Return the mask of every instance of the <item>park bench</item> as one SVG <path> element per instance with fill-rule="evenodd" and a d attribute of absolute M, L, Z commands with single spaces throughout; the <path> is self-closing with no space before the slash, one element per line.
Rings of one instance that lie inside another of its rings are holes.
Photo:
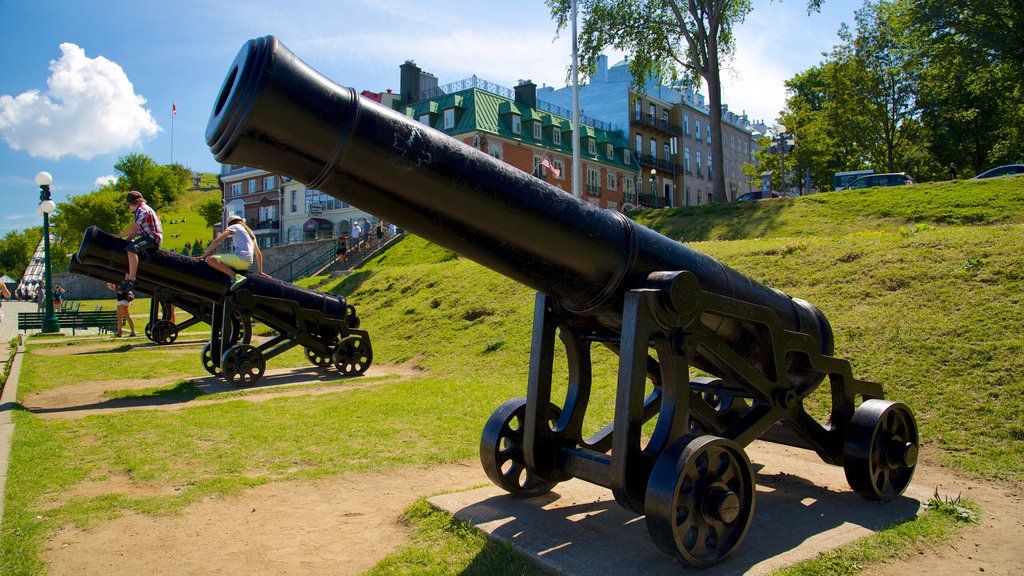
<path fill-rule="evenodd" d="M 100 333 L 114 331 L 116 327 L 116 311 L 110 310 L 81 311 L 77 310 L 56 311 L 55 314 L 62 330 L 70 328 L 74 336 L 77 329 L 99 328 Z M 45 312 L 19 312 L 18 317 L 18 331 L 41 330 Z"/>

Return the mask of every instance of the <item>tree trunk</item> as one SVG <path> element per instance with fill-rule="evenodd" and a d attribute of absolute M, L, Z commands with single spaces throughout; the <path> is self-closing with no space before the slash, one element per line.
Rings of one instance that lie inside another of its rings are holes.
<path fill-rule="evenodd" d="M 722 127 L 722 99 L 718 53 L 717 34 L 708 36 L 708 75 L 704 78 L 708 85 L 709 105 L 709 113 L 711 126 L 712 140 L 711 144 L 713 176 L 712 180 L 713 190 L 713 201 L 721 203 L 728 202 L 730 199 L 727 194 L 725 185 L 723 132 Z"/>

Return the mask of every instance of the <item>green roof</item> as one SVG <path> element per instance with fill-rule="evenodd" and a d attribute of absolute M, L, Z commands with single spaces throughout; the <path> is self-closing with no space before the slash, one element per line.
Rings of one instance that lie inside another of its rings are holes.
<path fill-rule="evenodd" d="M 543 110 L 528 107 L 507 98 L 476 88 L 470 88 L 458 92 L 440 96 L 405 107 L 402 112 L 415 119 L 428 112 L 437 115 L 432 127 L 453 136 L 475 132 L 490 134 L 510 140 L 516 140 L 554 152 L 568 155 L 572 154 L 571 137 L 561 138 L 561 144 L 555 144 L 552 140 L 550 125 L 564 133 L 571 133 L 572 120 Z M 580 125 L 581 138 L 594 138 L 599 145 L 595 155 L 588 154 L 587 145 L 581 146 L 581 158 L 628 170 L 638 170 L 639 166 L 631 154 L 629 163 L 623 163 L 620 151 L 629 147 L 629 143 L 621 133 L 600 130 L 588 125 Z M 456 123 L 452 129 L 443 130 L 443 110 L 456 108 Z M 532 129 L 526 124 L 530 121 L 540 121 L 544 128 L 542 140 L 534 139 Z M 519 115 L 523 123 L 520 135 L 512 133 L 511 115 Z M 607 143 L 612 144 L 616 152 L 611 160 L 605 155 Z"/>

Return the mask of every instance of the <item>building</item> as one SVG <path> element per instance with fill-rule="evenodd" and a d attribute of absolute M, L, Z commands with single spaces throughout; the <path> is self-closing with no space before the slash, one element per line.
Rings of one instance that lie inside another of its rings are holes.
<path fill-rule="evenodd" d="M 639 180 L 638 199 L 642 205 L 655 207 L 695 205 L 709 202 L 712 194 L 712 177 L 716 170 L 725 170 L 726 190 L 730 200 L 755 189 L 742 173 L 743 163 L 753 163 L 756 143 L 746 115 L 735 115 L 724 104 L 722 117 L 724 158 L 714 158 L 711 146 L 712 140 L 709 111 L 703 96 L 692 91 L 663 85 L 659 82 L 652 82 L 645 86 L 645 94 L 635 94 L 632 89 L 632 76 L 626 61 L 608 67 L 607 56 L 600 55 L 596 74 L 579 88 L 580 113 L 603 121 L 613 129 L 621 129 L 629 134 L 632 150 L 639 163 L 642 176 Z M 537 98 L 556 106 L 571 106 L 572 88 L 545 87 L 538 91 Z"/>
<path fill-rule="evenodd" d="M 224 207 L 224 219 L 219 227 L 215 227 L 215 235 L 223 230 L 227 218 L 232 215 L 241 215 L 255 235 L 259 246 L 264 249 L 281 243 L 281 176 L 259 169 L 235 165 L 222 165 L 220 177 L 222 188 L 222 200 Z"/>
<path fill-rule="evenodd" d="M 424 72 L 411 60 L 401 66 L 401 111 L 410 117 L 445 133 L 572 194 L 572 122 L 568 111 L 538 103 L 536 85 L 528 80 L 522 81 L 512 90 L 476 77 L 441 86 L 433 75 Z M 622 132 L 608 129 L 606 124 L 587 119 L 580 125 L 581 191 L 583 199 L 603 208 L 622 211 L 637 204 L 636 189 L 639 167 Z"/>

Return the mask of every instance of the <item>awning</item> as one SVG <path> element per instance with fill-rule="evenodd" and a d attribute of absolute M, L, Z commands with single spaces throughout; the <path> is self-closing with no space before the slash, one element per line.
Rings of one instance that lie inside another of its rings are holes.
<path fill-rule="evenodd" d="M 333 230 L 333 223 L 327 219 L 314 217 L 307 220 L 304 224 L 303 228 L 306 230 L 313 230 L 322 229 Z"/>

